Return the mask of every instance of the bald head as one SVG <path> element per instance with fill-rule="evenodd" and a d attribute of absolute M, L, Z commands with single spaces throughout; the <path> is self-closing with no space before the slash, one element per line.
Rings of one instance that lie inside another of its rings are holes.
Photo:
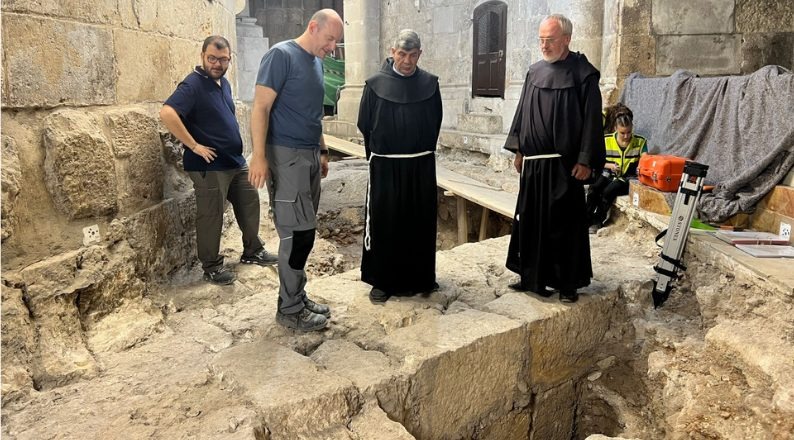
<path fill-rule="evenodd" d="M 322 58 L 329 54 L 334 52 L 336 45 L 342 40 L 343 28 L 344 24 L 342 19 L 336 11 L 332 9 L 322 9 L 314 14 L 310 20 L 305 31 L 296 41 L 307 51 L 318 57 Z"/>

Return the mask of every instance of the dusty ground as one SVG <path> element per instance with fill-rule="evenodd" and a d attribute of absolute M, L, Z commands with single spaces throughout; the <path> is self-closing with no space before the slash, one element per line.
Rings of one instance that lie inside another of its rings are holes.
<path fill-rule="evenodd" d="M 2 413 L 3 437 L 24 439 L 65 438 L 278 438 L 276 428 L 311 431 L 299 416 L 262 424 L 263 402 L 279 401 L 286 395 L 315 392 L 311 384 L 290 384 L 291 370 L 300 369 L 341 397 L 347 412 L 333 415 L 348 422 L 343 428 L 328 422 L 322 438 L 412 438 L 406 430 L 422 431 L 407 413 L 399 424 L 387 418 L 383 410 L 404 411 L 422 407 L 421 401 L 399 410 L 391 408 L 387 397 L 377 405 L 365 391 L 369 387 L 355 381 L 358 392 L 329 378 L 335 361 L 355 359 L 368 383 L 385 371 L 412 365 L 408 358 L 381 357 L 386 351 L 383 340 L 414 328 L 434 328 L 439 317 L 478 312 L 527 297 L 505 289 L 516 277 L 503 268 L 506 238 L 439 253 L 439 281 L 443 288 L 433 296 L 396 299 L 379 308 L 366 300 L 367 286 L 358 281 L 362 211 L 359 202 L 366 187 L 365 166 L 353 160 L 335 164 L 325 186 L 318 243 L 309 261 L 310 294 L 332 305 L 334 315 L 327 331 L 305 335 L 285 330 L 274 323 L 277 277 L 275 269 L 233 264 L 239 257 L 239 234 L 235 226 L 227 229 L 222 248 L 240 277 L 234 286 L 220 287 L 202 283 L 198 267 L 175 275 L 171 282 L 148 291 L 145 304 L 127 303 L 102 321 L 104 332 L 90 335 L 92 352 L 100 368 L 94 377 L 54 389 L 28 392 L 4 403 Z M 691 246 L 690 269 L 665 307 L 654 311 L 650 303 L 651 268 L 659 259 L 652 237 L 658 231 L 629 210 L 591 239 L 595 285 L 617 293 L 611 307 L 587 318 L 570 318 L 566 326 L 584 325 L 579 337 L 584 345 L 588 331 L 608 325 L 594 352 L 588 352 L 586 379 L 566 392 L 579 397 L 572 437 L 579 439 L 595 434 L 642 438 L 788 439 L 794 428 L 794 330 L 791 289 L 786 291 L 737 265 L 733 259 L 696 243 Z M 284 384 L 269 395 L 251 397 L 250 390 L 263 386 L 246 381 L 276 375 Z M 240 350 L 263 344 L 283 365 L 248 359 Z M 510 426 L 527 426 L 522 411 L 545 394 L 532 392 L 528 402 L 518 397 Z M 269 221 L 262 223 L 262 235 L 270 249 L 275 251 L 275 234 Z M 511 436 L 470 428 L 483 438 L 507 438 Z M 553 299 L 534 304 L 564 312 Z M 457 172 L 485 165 L 461 163 Z M 533 438 L 547 438 L 533 425 Z M 421 334 L 402 333 L 414 342 Z M 506 176 L 494 173 L 494 183 Z M 592 304 L 587 297 L 578 307 Z M 230 365 L 223 359 L 238 359 Z"/>

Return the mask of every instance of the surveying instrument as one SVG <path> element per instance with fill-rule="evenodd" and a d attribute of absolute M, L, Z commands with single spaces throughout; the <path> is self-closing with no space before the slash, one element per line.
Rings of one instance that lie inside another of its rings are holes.
<path fill-rule="evenodd" d="M 653 268 L 657 275 L 654 282 L 652 295 L 655 309 L 660 307 L 668 298 L 673 287 L 672 281 L 680 278 L 679 269 L 682 273 L 687 268 L 682 263 L 682 257 L 692 219 L 703 188 L 708 166 L 691 161 L 686 161 L 678 191 L 675 200 L 669 226 L 656 237 L 656 242 L 666 235 L 660 257 L 661 261 Z"/>

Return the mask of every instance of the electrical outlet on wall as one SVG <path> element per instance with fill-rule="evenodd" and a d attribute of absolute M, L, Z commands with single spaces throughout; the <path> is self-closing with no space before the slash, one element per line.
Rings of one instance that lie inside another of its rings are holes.
<path fill-rule="evenodd" d="M 88 226 L 83 228 L 83 245 L 88 246 L 97 243 L 101 241 L 99 229 L 98 225 L 94 225 Z"/>
<path fill-rule="evenodd" d="M 780 223 L 779 234 L 780 236 L 786 238 L 790 240 L 791 238 L 791 225 L 787 223 L 782 222 Z"/>

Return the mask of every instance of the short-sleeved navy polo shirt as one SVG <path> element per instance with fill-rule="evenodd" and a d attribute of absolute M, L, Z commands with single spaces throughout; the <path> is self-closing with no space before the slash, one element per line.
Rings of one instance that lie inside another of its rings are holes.
<path fill-rule="evenodd" d="M 187 130 L 199 144 L 216 149 L 217 157 L 210 163 L 188 149 L 184 151 L 183 161 L 185 171 L 217 171 L 241 168 L 247 164 L 242 155 L 243 144 L 235 114 L 235 108 L 229 82 L 222 77 L 219 84 L 197 66 L 177 87 L 176 91 L 163 103 L 172 107 L 180 116 Z"/>

